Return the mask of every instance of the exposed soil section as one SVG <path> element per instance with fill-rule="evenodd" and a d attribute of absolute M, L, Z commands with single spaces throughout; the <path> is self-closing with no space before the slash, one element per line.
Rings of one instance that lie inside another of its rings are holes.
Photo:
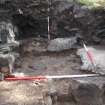
<path fill-rule="evenodd" d="M 32 41 L 26 45 L 23 46 L 21 47 L 25 49 L 22 52 L 21 58 L 19 58 L 15 65 L 15 69 L 14 72 L 23 73 L 25 74 L 23 75 L 32 75 L 30 76 L 39 75 L 58 75 L 79 74 L 83 73 L 79 71 L 80 66 L 81 62 L 79 57 L 76 56 L 76 51 L 77 50 L 73 49 L 67 51 L 56 53 L 45 52 L 45 45 L 35 41 Z M 0 85 L 0 90 L 1 94 L 0 95 L 0 99 L 1 105 L 5 105 L 10 104 L 10 105 L 14 104 L 15 105 L 19 104 L 19 105 L 23 104 L 28 105 L 34 105 L 32 104 L 39 105 L 43 105 L 43 91 L 50 91 L 50 88 L 57 91 L 59 97 L 58 99 L 59 101 L 63 99 L 64 101 L 67 100 L 67 102 L 71 100 L 72 99 L 68 97 L 70 80 L 66 80 L 60 79 L 62 80 L 55 80 L 51 83 L 48 81 L 24 81 L 6 82 L 1 82 Z M 38 47 L 34 46 L 32 48 L 32 43 L 39 43 L 39 45 L 35 44 Z M 51 84 L 51 85 L 49 88 L 49 84 Z M 39 50 L 39 49 L 41 49 L 40 53 Z M 27 46 L 30 45 L 31 45 L 31 46 Z M 30 48 L 30 52 L 29 50 Z M 40 103 L 42 104 L 39 104 Z"/>

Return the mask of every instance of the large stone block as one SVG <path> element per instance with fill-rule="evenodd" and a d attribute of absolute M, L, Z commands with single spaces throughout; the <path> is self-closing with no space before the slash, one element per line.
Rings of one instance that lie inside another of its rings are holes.
<path fill-rule="evenodd" d="M 103 77 L 88 77 L 86 78 L 80 78 L 72 79 L 71 82 L 71 91 L 70 89 L 72 96 L 73 94 L 73 97 L 75 101 L 78 105 L 102 105 L 103 103 L 102 98 L 104 101 L 105 96 L 104 98 L 105 95 L 103 89 L 104 84 L 105 82 L 105 78 Z"/>
<path fill-rule="evenodd" d="M 76 37 L 71 37 L 73 38 L 57 38 L 53 40 L 51 40 L 48 46 L 47 50 L 51 52 L 57 52 L 70 49 L 74 47 L 72 46 L 77 42 L 76 38 L 77 39 Z"/>

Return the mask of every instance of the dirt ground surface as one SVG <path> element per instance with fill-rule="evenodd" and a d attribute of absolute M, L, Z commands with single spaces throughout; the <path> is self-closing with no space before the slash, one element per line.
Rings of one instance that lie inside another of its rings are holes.
<path fill-rule="evenodd" d="M 19 60 L 18 58 L 18 60 L 15 66 L 16 66 L 14 72 L 17 73 L 22 73 L 25 75 L 33 75 L 31 76 L 40 75 L 57 75 L 82 74 L 79 70 L 81 62 L 79 57 L 76 56 L 76 50 L 70 50 L 57 53 L 42 52 L 38 52 L 34 49 L 36 49 L 36 47 L 32 48 L 30 48 L 30 46 L 25 45 L 27 46 L 24 51 L 25 52 Z M 48 91 L 52 88 L 54 88 L 58 93 L 63 94 L 68 94 L 69 82 L 71 81 L 62 79 L 60 80 L 54 80 L 52 83 L 52 84 L 47 81 L 13 81 L 9 82 L 4 81 L 0 82 L 0 105 L 51 105 L 51 101 L 50 104 L 46 104 L 45 100 L 46 100 L 43 94 L 47 91 Z M 74 105 L 70 102 L 66 102 L 63 104 L 63 103 L 64 102 L 59 103 L 58 101 L 57 105 L 65 105 Z M 26 51 L 27 49 L 31 49 L 30 51 Z M 38 50 L 40 49 L 42 48 L 38 48 Z M 32 50 L 33 48 L 34 50 L 34 51 Z M 48 85 L 50 84 L 51 86 Z"/>

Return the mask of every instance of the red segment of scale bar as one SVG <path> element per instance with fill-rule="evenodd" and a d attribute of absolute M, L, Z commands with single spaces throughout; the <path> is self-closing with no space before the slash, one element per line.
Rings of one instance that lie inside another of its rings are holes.
<path fill-rule="evenodd" d="M 44 76 L 26 76 L 22 77 L 16 76 L 17 77 L 13 76 L 8 76 L 10 77 L 5 77 L 4 80 L 8 81 L 12 80 L 10 81 L 23 80 L 46 80 L 48 78 Z"/>

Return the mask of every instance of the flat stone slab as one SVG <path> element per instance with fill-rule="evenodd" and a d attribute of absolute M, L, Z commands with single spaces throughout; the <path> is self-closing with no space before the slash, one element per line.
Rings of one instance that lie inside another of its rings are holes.
<path fill-rule="evenodd" d="M 74 99 L 77 104 L 78 105 L 102 105 L 104 104 L 105 96 L 105 77 L 89 77 L 85 78 L 76 78 L 71 80 L 71 86 L 70 84 L 71 89 L 70 87 L 71 91 L 70 89 L 72 96 L 73 94 Z"/>
<path fill-rule="evenodd" d="M 73 48 L 74 44 L 78 43 L 77 42 L 77 37 L 74 37 L 70 38 L 57 38 L 53 40 L 51 40 L 47 48 L 47 51 L 52 52 L 58 52 L 66 50 Z"/>

